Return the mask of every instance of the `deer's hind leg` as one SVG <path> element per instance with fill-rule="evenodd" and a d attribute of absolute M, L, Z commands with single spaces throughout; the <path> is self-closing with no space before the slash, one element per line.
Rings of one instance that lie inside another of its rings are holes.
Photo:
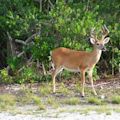
<path fill-rule="evenodd" d="M 94 87 L 93 82 L 93 76 L 92 78 L 93 69 L 90 69 L 88 72 L 88 76 L 91 83 L 92 88 L 94 95 L 98 95 L 97 94 Z"/>
<path fill-rule="evenodd" d="M 82 88 L 82 92 L 81 93 L 83 98 L 85 95 L 84 91 L 85 79 L 85 70 L 83 70 L 85 69 L 81 70 L 81 78 Z"/>

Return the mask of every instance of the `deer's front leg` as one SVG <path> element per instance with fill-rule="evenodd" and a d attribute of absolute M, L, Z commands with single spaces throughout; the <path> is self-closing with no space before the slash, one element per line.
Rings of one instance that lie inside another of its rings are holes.
<path fill-rule="evenodd" d="M 84 97 L 85 96 L 84 91 L 85 79 L 85 70 L 82 70 L 81 73 L 81 77 L 82 89 L 82 97 Z"/>
<path fill-rule="evenodd" d="M 93 83 L 92 72 L 93 74 L 93 69 L 92 69 L 88 71 L 88 76 L 91 83 L 92 88 L 94 95 L 98 95 L 97 94 L 94 87 Z"/>
<path fill-rule="evenodd" d="M 52 74 L 53 86 L 53 92 L 54 94 L 56 90 L 55 83 L 56 71 L 54 70 Z"/>
<path fill-rule="evenodd" d="M 57 75 L 62 69 L 60 66 L 59 68 L 55 68 L 55 69 L 52 74 L 53 86 L 53 93 L 57 92 L 56 91 L 56 84 L 55 86 L 56 82 L 55 84 L 55 79 Z"/>

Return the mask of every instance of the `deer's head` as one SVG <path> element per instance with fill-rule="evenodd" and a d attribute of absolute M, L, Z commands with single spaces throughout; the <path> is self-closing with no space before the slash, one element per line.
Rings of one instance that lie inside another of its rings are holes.
<path fill-rule="evenodd" d="M 109 31 L 105 25 L 102 27 L 101 33 L 102 31 L 102 35 L 101 39 L 98 39 L 96 35 L 94 30 L 96 29 L 92 29 L 91 33 L 90 42 L 98 49 L 103 50 L 101 51 L 106 51 L 105 43 L 106 45 L 108 43 L 110 38 L 109 39 L 108 33 L 109 35 Z"/>

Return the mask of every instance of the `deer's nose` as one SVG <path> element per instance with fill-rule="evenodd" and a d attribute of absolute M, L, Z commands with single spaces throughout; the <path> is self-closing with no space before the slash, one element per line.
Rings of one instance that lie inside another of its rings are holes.
<path fill-rule="evenodd" d="M 107 50 L 105 46 L 102 48 L 102 51 L 106 51 Z"/>
<path fill-rule="evenodd" d="M 104 45 L 100 44 L 98 48 L 103 51 L 106 51 L 106 47 Z"/>

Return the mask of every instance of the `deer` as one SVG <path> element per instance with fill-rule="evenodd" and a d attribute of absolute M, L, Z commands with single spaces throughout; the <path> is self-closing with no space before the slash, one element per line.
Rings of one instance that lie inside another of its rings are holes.
<path fill-rule="evenodd" d="M 88 76 L 92 89 L 94 95 L 97 95 L 96 91 L 93 84 L 93 69 L 100 59 L 102 51 L 106 51 L 105 43 L 106 44 L 108 43 L 110 39 L 109 35 L 109 31 L 107 27 L 104 25 L 101 30 L 102 36 L 101 34 L 101 39 L 98 39 L 96 34 L 95 32 L 95 28 L 91 30 L 90 37 L 90 43 L 92 44 L 93 48 L 93 50 L 89 52 L 85 51 L 77 51 L 72 49 L 61 47 L 57 48 L 52 51 L 51 52 L 51 57 L 53 69 L 51 76 L 52 76 L 53 86 L 53 93 L 57 92 L 56 91 L 56 81 L 55 79 L 59 72 L 61 72 L 63 69 L 68 70 L 74 72 L 80 72 L 81 74 L 81 88 L 82 86 L 81 92 L 81 96 L 84 97 L 85 95 L 84 91 L 85 81 L 85 74 L 87 71 L 88 75 Z"/>

